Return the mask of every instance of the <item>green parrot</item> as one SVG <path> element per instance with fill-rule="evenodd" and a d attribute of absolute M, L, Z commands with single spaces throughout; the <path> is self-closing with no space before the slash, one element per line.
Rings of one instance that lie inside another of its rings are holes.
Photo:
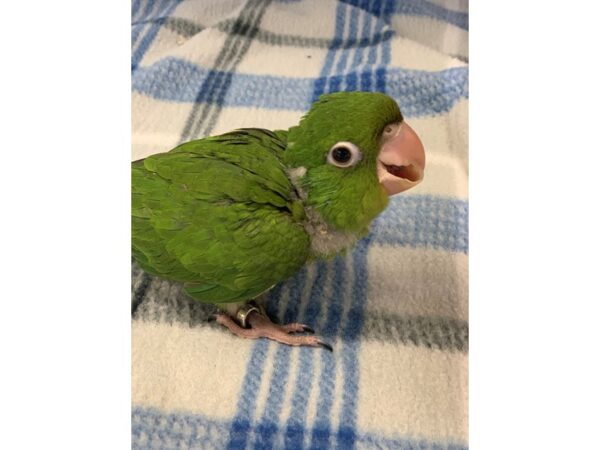
<path fill-rule="evenodd" d="M 321 96 L 297 125 L 286 131 L 248 128 L 181 144 L 169 152 L 156 154 L 132 163 L 132 254 L 139 265 L 150 274 L 183 283 L 185 292 L 195 300 L 218 305 L 216 320 L 236 335 L 245 338 L 269 338 L 285 344 L 331 347 L 313 334 L 312 328 L 300 323 L 281 325 L 272 322 L 256 299 L 275 285 L 289 278 L 308 262 L 322 258 L 329 258 L 353 245 L 359 239 L 367 235 L 370 223 L 388 205 L 388 197 L 415 186 L 422 180 L 425 166 L 425 153 L 419 137 L 405 121 L 396 102 L 385 94 L 369 92 L 340 92 Z"/>

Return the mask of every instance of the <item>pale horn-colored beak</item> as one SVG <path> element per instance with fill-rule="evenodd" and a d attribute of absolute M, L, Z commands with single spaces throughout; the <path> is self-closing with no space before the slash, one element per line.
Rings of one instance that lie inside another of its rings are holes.
<path fill-rule="evenodd" d="M 377 163 L 377 173 L 380 183 L 390 196 L 405 191 L 419 184 L 423 180 L 425 165 L 425 154 L 423 145 L 420 139 L 413 129 L 405 121 L 388 125 L 383 132 L 380 150 Z"/>

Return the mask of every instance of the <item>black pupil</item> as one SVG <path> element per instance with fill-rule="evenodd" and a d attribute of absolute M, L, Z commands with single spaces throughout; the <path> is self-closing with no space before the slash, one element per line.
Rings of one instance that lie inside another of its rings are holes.
<path fill-rule="evenodd" d="M 352 157 L 351 152 L 348 148 L 344 147 L 338 147 L 333 150 L 332 155 L 333 159 L 337 162 L 342 163 L 347 163 L 351 158 Z"/>

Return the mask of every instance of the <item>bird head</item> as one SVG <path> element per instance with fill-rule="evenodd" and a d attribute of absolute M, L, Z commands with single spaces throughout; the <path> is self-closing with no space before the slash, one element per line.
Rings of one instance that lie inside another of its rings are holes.
<path fill-rule="evenodd" d="M 405 122 L 398 106 L 394 100 L 385 94 L 369 92 L 340 92 L 321 96 L 296 126 L 289 129 L 285 161 L 305 195 L 306 204 L 312 207 L 330 224 L 339 230 L 362 231 L 387 205 L 388 197 L 412 188 L 422 181 L 425 167 L 425 155 L 423 145 L 414 130 Z"/>

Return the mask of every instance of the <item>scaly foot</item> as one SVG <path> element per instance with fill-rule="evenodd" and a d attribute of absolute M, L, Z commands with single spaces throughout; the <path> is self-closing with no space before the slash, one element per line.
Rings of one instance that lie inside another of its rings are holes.
<path fill-rule="evenodd" d="M 304 346 L 323 347 L 333 352 L 333 349 L 330 345 L 322 341 L 318 337 L 311 335 L 303 335 L 291 334 L 302 332 L 314 333 L 313 329 L 305 325 L 298 323 L 292 323 L 284 325 L 279 325 L 275 324 L 255 306 L 249 304 L 241 307 L 236 315 L 236 317 L 240 324 L 236 323 L 227 313 L 218 313 L 216 316 L 216 321 L 227 328 L 238 337 L 250 339 L 265 338 L 273 340 L 285 344 L 293 346 Z"/>

